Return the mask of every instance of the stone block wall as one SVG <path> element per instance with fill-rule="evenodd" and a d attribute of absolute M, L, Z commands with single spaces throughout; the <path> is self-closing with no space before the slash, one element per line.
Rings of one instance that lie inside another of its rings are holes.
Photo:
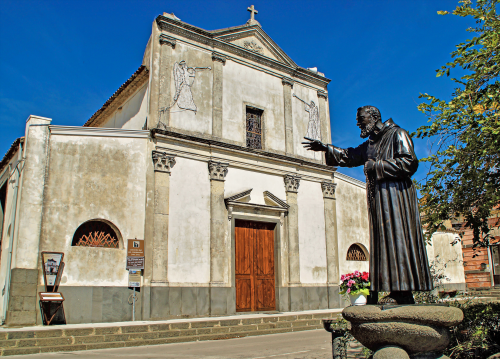
<path fill-rule="evenodd" d="M 33 325 L 36 323 L 37 293 L 37 289 L 38 269 L 13 268 L 11 274 L 10 295 L 6 320 L 9 326 L 14 326 Z"/>

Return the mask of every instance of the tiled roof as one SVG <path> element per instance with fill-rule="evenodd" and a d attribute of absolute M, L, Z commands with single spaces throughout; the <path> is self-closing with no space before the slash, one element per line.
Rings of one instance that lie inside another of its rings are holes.
<path fill-rule="evenodd" d="M 98 125 L 98 121 L 101 116 L 127 88 L 131 84 L 137 79 L 142 78 L 149 73 L 148 69 L 142 64 L 135 73 L 122 85 L 120 87 L 105 103 L 99 110 L 92 115 L 92 117 L 82 126 L 90 127 L 94 127 L 92 126 Z"/>
<path fill-rule="evenodd" d="M 15 140 L 3 158 L 0 162 L 0 172 L 7 165 L 13 156 L 15 154 L 20 143 L 24 141 L 24 137 L 20 137 Z"/>

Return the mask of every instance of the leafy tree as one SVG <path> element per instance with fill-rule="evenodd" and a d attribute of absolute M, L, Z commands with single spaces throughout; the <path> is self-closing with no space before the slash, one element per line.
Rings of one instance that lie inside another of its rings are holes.
<path fill-rule="evenodd" d="M 469 0 L 462 0 L 451 14 L 462 17 L 473 17 L 476 21 L 476 27 L 467 29 L 474 37 L 456 46 L 456 50 L 450 54 L 453 60 L 437 70 L 437 77 L 450 74 L 461 68 L 462 77 L 450 79 L 457 84 L 450 101 L 444 101 L 426 93 L 419 96 L 426 101 L 418 106 L 419 110 L 427 115 L 429 124 L 418 129 L 416 135 L 420 138 L 433 138 L 432 155 L 422 160 L 430 163 L 428 175 L 419 186 L 422 196 L 423 223 L 427 226 L 429 236 L 442 227 L 444 220 L 462 214 L 465 220 L 465 227 L 473 230 L 475 246 L 486 246 L 491 237 L 488 220 L 492 210 L 500 204 L 500 84 L 499 80 L 500 66 L 500 0 L 478 0 L 474 3 Z M 448 11 L 439 11 L 438 15 L 450 15 Z"/>

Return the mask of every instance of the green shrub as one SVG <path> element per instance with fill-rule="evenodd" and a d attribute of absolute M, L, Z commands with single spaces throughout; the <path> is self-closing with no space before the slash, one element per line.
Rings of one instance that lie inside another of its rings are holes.
<path fill-rule="evenodd" d="M 464 314 L 464 320 L 458 325 L 451 329 L 451 340 L 449 346 L 444 353 L 454 359 L 485 358 L 496 353 L 500 353 L 500 303 L 473 303 L 471 300 L 463 303 L 456 301 L 449 304 L 462 310 Z"/>

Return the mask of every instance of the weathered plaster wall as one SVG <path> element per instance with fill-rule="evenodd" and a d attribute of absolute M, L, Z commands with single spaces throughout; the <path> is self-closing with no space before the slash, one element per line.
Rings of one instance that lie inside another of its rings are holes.
<path fill-rule="evenodd" d="M 93 219 L 106 219 L 117 227 L 123 239 L 134 238 L 144 238 L 145 168 L 146 162 L 146 139 L 80 136 L 53 136 L 50 140 L 50 151 L 49 166 L 43 208 L 43 218 L 40 251 L 65 252 L 64 261 L 66 265 L 61 282 L 61 286 L 127 286 L 127 272 L 125 268 L 126 251 L 122 242 L 119 249 L 76 247 L 71 246 L 74 232 L 83 222 Z M 41 276 L 38 283 L 44 283 Z"/>
<path fill-rule="evenodd" d="M 369 262 L 351 261 L 346 261 L 347 250 L 351 244 L 356 243 L 362 244 L 370 252 L 369 224 L 366 197 L 366 190 L 363 185 L 358 181 L 345 176 L 336 174 L 335 181 L 337 183 L 336 194 L 338 231 L 340 274 L 350 273 L 356 270 L 365 271 L 369 271 Z"/>
<path fill-rule="evenodd" d="M 145 124 L 147 115 L 147 90 L 148 84 L 146 83 L 143 87 L 127 99 L 125 103 L 111 115 L 107 122 L 100 127 L 132 129 L 137 129 L 139 130 L 143 128 Z"/>
<path fill-rule="evenodd" d="M 263 110 L 263 128 L 265 132 L 263 140 L 263 148 L 278 151 L 285 151 L 284 105 L 283 94 L 283 87 L 281 79 L 232 61 L 227 61 L 223 69 L 223 138 L 237 142 L 246 147 L 246 105 L 256 107 Z"/>
<path fill-rule="evenodd" d="M 170 126 L 174 128 L 206 134 L 211 134 L 212 128 L 212 87 L 213 75 L 211 70 L 197 70 L 191 87 L 186 87 L 184 91 L 191 91 L 194 102 L 197 108 L 197 112 L 182 109 L 176 104 L 170 108 Z M 211 53 L 188 45 L 179 41 L 172 51 L 171 66 L 171 72 L 176 61 L 178 63 L 184 59 L 189 67 L 213 67 Z M 169 104 L 173 104 L 173 99 L 176 93 L 175 81 L 173 71 L 170 92 L 172 95 Z"/>
<path fill-rule="evenodd" d="M 292 106 L 293 128 L 294 133 L 293 138 L 295 153 L 301 156 L 317 160 L 322 160 L 325 155 L 321 152 L 307 151 L 300 142 L 304 141 L 303 137 L 307 135 L 309 120 L 309 112 L 305 112 L 305 104 L 301 101 L 292 95 Z M 312 100 L 318 108 L 319 102 L 317 94 L 317 90 L 295 83 L 291 93 L 294 94 L 309 104 Z"/>
<path fill-rule="evenodd" d="M 429 263 L 435 266 L 436 271 L 446 276 L 449 280 L 443 280 L 443 285 L 452 285 L 463 284 L 463 289 L 465 289 L 465 277 L 462 252 L 461 242 L 458 235 L 453 233 L 444 233 L 436 232 L 431 239 L 431 245 L 426 246 Z"/>
<path fill-rule="evenodd" d="M 325 233 L 324 204 L 321 183 L 301 180 L 298 195 L 298 219 L 299 241 L 300 273 L 300 280 L 302 284 L 307 283 L 326 284 L 327 280 L 326 263 L 326 246 Z"/>
<path fill-rule="evenodd" d="M 176 163 L 172 171 L 170 181 L 170 193 L 168 253 L 168 279 L 171 284 L 179 283 L 208 284 L 210 280 L 210 187 L 208 167 L 206 162 L 187 159 L 180 157 L 176 157 Z"/>

